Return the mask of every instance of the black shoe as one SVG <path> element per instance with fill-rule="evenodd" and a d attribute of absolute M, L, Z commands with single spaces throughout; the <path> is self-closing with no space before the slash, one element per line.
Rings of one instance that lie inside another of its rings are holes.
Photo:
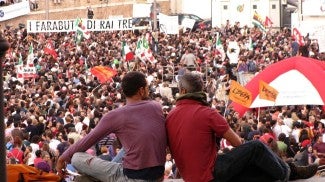
<path fill-rule="evenodd" d="M 307 166 L 297 166 L 295 167 L 296 171 L 295 170 L 297 177 L 297 179 L 307 179 L 313 176 L 317 173 L 318 168 L 318 164 L 311 164 Z"/>

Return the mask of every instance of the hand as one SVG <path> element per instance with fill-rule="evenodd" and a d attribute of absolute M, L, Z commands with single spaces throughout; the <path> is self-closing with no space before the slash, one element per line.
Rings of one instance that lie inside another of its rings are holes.
<path fill-rule="evenodd" d="M 64 178 L 66 174 L 66 169 L 65 171 L 66 166 L 66 163 L 63 159 L 59 158 L 56 165 L 56 170 L 58 174 L 61 178 Z"/>

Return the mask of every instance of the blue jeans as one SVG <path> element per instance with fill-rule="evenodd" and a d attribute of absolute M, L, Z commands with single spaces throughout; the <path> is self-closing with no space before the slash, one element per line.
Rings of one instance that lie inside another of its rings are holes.
<path fill-rule="evenodd" d="M 233 149 L 229 152 L 224 154 L 218 155 L 216 160 L 214 172 L 215 182 L 226 182 L 230 181 L 239 182 L 259 182 L 263 181 L 264 182 L 280 180 L 287 181 L 289 180 L 290 170 L 289 166 L 264 144 L 258 140 L 253 140 L 255 141 L 250 141 Z"/>
<path fill-rule="evenodd" d="M 121 163 L 122 163 L 123 158 L 125 154 L 124 148 L 121 148 L 120 150 L 112 160 L 112 162 Z"/>

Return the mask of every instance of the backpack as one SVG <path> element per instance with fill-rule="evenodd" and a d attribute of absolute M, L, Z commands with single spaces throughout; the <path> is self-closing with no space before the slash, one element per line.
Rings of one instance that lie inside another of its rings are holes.
<path fill-rule="evenodd" d="M 16 156 L 11 152 L 10 153 L 9 152 L 10 156 L 11 157 L 7 158 L 7 164 L 19 164 L 20 162 L 18 158 L 19 152 L 18 152 Z"/>
<path fill-rule="evenodd" d="M 249 60 L 248 63 L 248 72 L 255 73 L 257 69 L 257 67 L 255 61 L 251 60 Z"/>
<path fill-rule="evenodd" d="M 19 164 L 20 163 L 18 159 L 15 157 L 11 157 L 8 159 L 8 163 L 11 164 Z"/>
<path fill-rule="evenodd" d="M 7 181 L 14 182 L 25 182 L 40 181 L 55 182 L 59 182 L 61 181 L 61 177 L 53 173 L 49 173 L 41 171 L 34 167 L 23 164 L 7 164 L 6 167 L 7 177 Z"/>

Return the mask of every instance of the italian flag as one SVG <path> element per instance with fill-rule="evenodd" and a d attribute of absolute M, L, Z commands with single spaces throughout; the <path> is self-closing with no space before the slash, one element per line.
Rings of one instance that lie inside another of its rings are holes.
<path fill-rule="evenodd" d="M 249 41 L 248 50 L 251 50 L 249 51 L 253 50 L 253 44 L 252 39 L 253 38 L 249 37 Z"/>
<path fill-rule="evenodd" d="M 221 59 L 223 62 L 226 56 L 223 46 L 221 41 L 221 37 L 219 32 L 217 32 L 216 49 L 221 56 Z"/>
<path fill-rule="evenodd" d="M 149 43 L 148 40 L 144 37 L 141 38 L 140 37 L 137 43 L 137 47 L 135 53 L 136 51 L 136 56 L 139 57 L 140 60 L 144 62 L 149 61 L 151 63 L 155 63 L 156 61 L 153 55 L 152 56 L 152 52 L 149 47 Z"/>
<path fill-rule="evenodd" d="M 32 42 L 29 48 L 29 51 L 27 59 L 27 64 L 30 66 L 34 66 L 34 62 L 33 64 L 34 58 L 33 45 Z"/>
<path fill-rule="evenodd" d="M 134 58 L 134 53 L 130 51 L 130 49 L 126 42 L 124 41 L 123 40 L 122 47 L 122 55 L 123 57 L 126 62 L 132 61 Z"/>
<path fill-rule="evenodd" d="M 90 38 L 90 34 L 89 31 L 86 30 L 86 27 L 85 27 L 81 18 L 77 18 L 75 21 L 76 31 L 76 42 L 79 44 L 85 37 L 85 39 L 89 39 Z"/>
<path fill-rule="evenodd" d="M 19 55 L 18 65 L 23 65 L 23 59 L 21 53 Z"/>

